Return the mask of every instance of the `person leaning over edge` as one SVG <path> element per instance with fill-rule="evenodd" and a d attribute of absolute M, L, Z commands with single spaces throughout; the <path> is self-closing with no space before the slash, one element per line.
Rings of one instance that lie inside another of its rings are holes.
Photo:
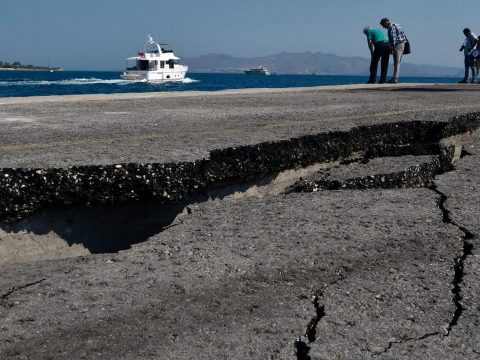
<path fill-rule="evenodd" d="M 477 83 L 477 69 L 475 63 L 475 59 L 472 54 L 472 52 L 475 48 L 478 43 L 478 40 L 476 36 L 469 28 L 464 28 L 463 33 L 466 37 L 464 42 L 459 50 L 464 52 L 465 75 L 463 79 L 458 82 L 461 83 L 467 83 L 469 76 L 469 69 L 472 73 L 471 83 Z"/>
<path fill-rule="evenodd" d="M 403 30 L 400 25 L 395 23 L 391 23 L 388 18 L 383 18 L 380 22 L 381 26 L 388 30 L 388 36 L 394 61 L 394 69 L 393 78 L 386 82 L 391 83 L 397 83 L 399 78 L 401 60 L 404 52 L 405 46 L 407 39 Z"/>
<path fill-rule="evenodd" d="M 381 58 L 381 73 L 379 83 L 381 84 L 385 83 L 387 75 L 389 58 L 390 56 L 390 47 L 388 43 L 387 38 L 383 32 L 379 29 L 373 29 L 367 25 L 363 31 L 367 38 L 367 43 L 370 50 L 371 56 L 370 74 L 369 79 L 367 83 L 372 84 L 376 82 L 376 78 L 377 74 L 378 64 Z"/>

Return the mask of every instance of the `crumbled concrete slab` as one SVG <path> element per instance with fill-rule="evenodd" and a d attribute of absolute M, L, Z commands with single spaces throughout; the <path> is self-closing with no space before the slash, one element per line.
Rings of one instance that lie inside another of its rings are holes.
<path fill-rule="evenodd" d="M 348 164 L 340 164 L 332 168 L 325 170 L 321 170 L 309 178 L 303 179 L 290 187 L 286 192 L 310 192 L 332 190 L 355 189 L 369 189 L 380 188 L 387 189 L 392 188 L 425 187 L 432 183 L 434 178 L 442 169 L 438 156 L 416 156 L 408 155 L 400 157 L 384 157 L 373 159 L 367 162 L 355 162 Z"/>
<path fill-rule="evenodd" d="M 333 180 L 334 179 L 345 180 L 354 177 L 364 177 L 385 174 L 391 172 L 399 172 L 405 170 L 405 169 L 419 164 L 433 162 L 438 157 L 434 156 L 419 156 L 407 155 L 400 157 L 388 157 L 376 158 L 364 163 L 362 162 L 356 162 L 337 166 L 328 171 L 323 170 L 318 172 L 312 179 L 313 180 L 325 179 L 325 178 Z"/>

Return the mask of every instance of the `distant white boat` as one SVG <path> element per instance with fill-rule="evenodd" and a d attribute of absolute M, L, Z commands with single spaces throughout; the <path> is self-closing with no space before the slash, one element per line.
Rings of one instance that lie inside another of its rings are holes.
<path fill-rule="evenodd" d="M 148 34 L 144 52 L 138 52 L 137 56 L 127 58 L 127 63 L 126 70 L 121 76 L 122 79 L 129 80 L 134 80 L 152 82 L 161 82 L 182 81 L 185 77 L 188 70 L 188 66 L 180 64 L 180 59 L 174 55 L 173 51 L 164 47 L 168 44 L 160 44 L 152 37 Z M 147 44 L 150 44 L 152 49 L 147 52 Z"/>
<path fill-rule="evenodd" d="M 55 71 L 55 68 L 51 67 L 49 58 L 48 61 L 48 71 L 52 73 L 53 72 Z"/>
<path fill-rule="evenodd" d="M 271 74 L 269 70 L 259 65 L 257 67 L 246 70 L 245 69 L 245 74 L 252 75 L 269 75 Z"/>

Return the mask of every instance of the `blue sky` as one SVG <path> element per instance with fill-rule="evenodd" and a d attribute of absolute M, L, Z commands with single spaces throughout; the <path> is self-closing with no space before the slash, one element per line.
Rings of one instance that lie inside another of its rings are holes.
<path fill-rule="evenodd" d="M 362 30 L 365 25 L 376 26 L 382 17 L 387 16 L 403 26 L 412 44 L 413 52 L 406 61 L 418 64 L 427 64 L 463 67 L 463 56 L 458 50 L 464 38 L 462 32 L 463 27 L 471 27 L 474 32 L 480 32 L 480 17 L 475 9 L 480 9 L 479 0 L 408 0 L 394 1 L 374 0 L 148 0 L 0 0 L 0 60 L 11 61 L 17 60 L 26 64 L 45 65 L 49 63 L 71 70 L 121 70 L 125 63 L 124 59 L 143 47 L 146 34 L 150 33 L 163 42 L 169 42 L 180 57 L 193 57 L 214 52 L 246 57 L 268 55 L 283 51 L 300 52 L 306 51 L 330 53 L 346 56 L 369 56 Z"/>

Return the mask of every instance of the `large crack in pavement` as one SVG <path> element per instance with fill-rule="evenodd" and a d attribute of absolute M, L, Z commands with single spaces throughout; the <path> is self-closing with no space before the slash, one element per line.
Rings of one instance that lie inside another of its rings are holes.
<path fill-rule="evenodd" d="M 314 307 L 315 311 L 315 315 L 309 322 L 306 327 L 305 336 L 309 344 L 315 342 L 317 337 L 317 325 L 326 314 L 325 311 L 325 304 L 320 304 L 320 300 L 323 295 L 323 291 L 318 291 L 312 298 L 312 303 Z M 294 343 L 294 346 L 296 350 L 296 354 L 297 360 L 309 360 L 312 358 L 309 356 L 310 348 L 307 343 L 303 339 L 301 335 Z"/>
<path fill-rule="evenodd" d="M 308 323 L 305 330 L 305 333 L 297 338 L 294 343 L 295 353 L 297 360 L 311 360 L 310 354 L 311 347 L 309 346 L 317 340 L 317 327 L 321 320 L 326 316 L 325 303 L 321 303 L 320 301 L 324 296 L 324 292 L 328 287 L 336 284 L 346 279 L 346 275 L 344 273 L 352 270 L 344 267 L 337 273 L 337 278 L 324 285 L 323 290 L 317 290 L 311 298 L 311 302 L 315 310 L 315 314 Z M 307 341 L 303 340 L 305 336 Z"/>
<path fill-rule="evenodd" d="M 461 254 L 454 259 L 454 275 L 452 281 L 452 300 L 455 306 L 455 310 L 444 332 L 438 331 L 427 333 L 421 336 L 413 337 L 407 337 L 401 340 L 389 341 L 387 346 L 382 350 L 374 352 L 371 357 L 377 357 L 387 353 L 392 349 L 394 345 L 403 344 L 414 341 L 418 341 L 437 336 L 448 337 L 453 329 L 457 324 L 463 312 L 462 299 L 462 285 L 464 277 L 464 264 L 469 255 L 471 257 L 474 246 L 472 241 L 476 236 L 471 232 L 451 219 L 450 212 L 444 205 L 448 199 L 446 195 L 440 191 L 436 185 L 433 184 L 429 186 L 424 186 L 435 192 L 439 197 L 437 204 L 442 213 L 442 221 L 446 224 L 456 227 L 464 234 L 462 237 L 463 245 Z M 309 345 L 316 341 L 316 327 L 320 321 L 325 315 L 325 305 L 319 305 L 319 296 L 315 295 L 312 301 L 316 310 L 316 316 L 312 318 L 308 324 L 305 334 L 308 340 L 308 344 L 300 337 L 296 340 L 294 344 L 296 351 L 297 360 L 311 360 L 309 353 L 311 349 Z M 370 182 L 371 186 L 367 187 L 362 184 L 362 189 L 370 189 L 383 188 L 384 183 Z M 440 171 L 434 175 L 442 174 L 444 169 L 437 169 Z M 314 192 L 311 187 L 306 189 Z M 446 169 L 450 170 L 452 169 L 449 165 Z M 300 188 L 297 183 L 297 190 Z M 354 184 L 353 188 L 358 189 Z M 337 190 L 343 187 L 334 189 Z M 320 296 L 324 294 L 320 293 Z"/>
<path fill-rule="evenodd" d="M 439 196 L 438 206 L 441 210 L 443 215 L 443 222 L 456 227 L 463 233 L 462 239 L 463 241 L 462 253 L 454 259 L 454 277 L 452 281 L 452 299 L 455 305 L 455 311 L 447 327 L 445 336 L 448 336 L 452 330 L 454 326 L 456 326 L 463 312 L 462 297 L 461 293 L 462 291 L 462 285 L 464 277 L 464 265 L 467 258 L 472 255 L 472 253 L 474 246 L 472 241 L 475 237 L 475 235 L 467 229 L 453 221 L 450 215 L 450 211 L 445 206 L 448 197 L 438 189 L 435 185 L 430 188 Z"/>
<path fill-rule="evenodd" d="M 465 262 L 469 256 L 473 255 L 474 246 L 472 241 L 477 236 L 464 227 L 453 221 L 450 215 L 450 211 L 445 207 L 448 197 L 442 192 L 438 188 L 434 183 L 429 188 L 439 196 L 437 204 L 442 213 L 442 221 L 446 224 L 456 227 L 463 233 L 462 239 L 463 243 L 461 254 L 454 258 L 453 263 L 454 275 L 452 281 L 452 300 L 455 306 L 455 310 L 444 332 L 438 331 L 425 334 L 419 337 L 411 337 L 396 341 L 390 341 L 387 346 L 381 351 L 374 353 L 373 357 L 380 356 L 390 351 L 394 345 L 403 344 L 414 341 L 420 341 L 431 337 L 440 336 L 444 338 L 449 336 L 457 324 L 463 313 L 464 309 L 462 303 L 462 285 L 464 278 L 464 266 Z"/>

